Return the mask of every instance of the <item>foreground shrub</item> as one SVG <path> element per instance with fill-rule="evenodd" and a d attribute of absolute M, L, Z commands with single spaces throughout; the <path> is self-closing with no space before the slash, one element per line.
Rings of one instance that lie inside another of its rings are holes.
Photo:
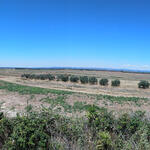
<path fill-rule="evenodd" d="M 117 79 L 117 80 L 112 81 L 111 84 L 113 86 L 120 86 L 120 80 Z"/>
<path fill-rule="evenodd" d="M 135 112 L 132 116 L 128 114 L 124 114 L 121 116 L 119 118 L 117 122 L 117 127 L 118 131 L 124 134 L 124 135 L 128 134 L 126 135 L 131 135 L 135 133 L 136 131 L 140 129 L 140 128 L 143 124 L 143 118 L 145 113 L 140 111 L 136 111 L 138 112 Z"/>
<path fill-rule="evenodd" d="M 6 149 L 19 150 L 28 150 L 32 149 L 43 150 L 49 150 L 47 149 L 54 150 L 60 150 L 67 149 L 69 150 L 72 145 L 70 143 L 75 142 L 80 139 L 81 135 L 82 134 L 83 134 L 81 126 L 79 122 L 71 121 L 73 120 L 53 114 L 50 112 L 41 112 L 40 114 L 31 112 L 26 116 L 17 116 L 12 123 L 11 122 L 13 128 L 12 129 L 11 133 L 7 139 L 1 144 L 4 144 L 4 148 Z M 63 147 L 60 141 L 61 139 L 62 143 L 64 140 Z"/>
<path fill-rule="evenodd" d="M 38 112 L 28 111 L 28 113 L 14 118 L 9 118 L 5 117 L 3 113 L 0 113 L 0 149 L 17 150 L 72 150 L 76 149 L 80 150 L 135 150 L 133 149 L 142 150 L 150 150 L 150 120 L 146 118 L 144 112 L 138 111 L 130 114 L 126 114 L 120 115 L 116 117 L 110 112 L 105 108 L 101 108 L 95 105 L 88 105 L 87 109 L 87 115 L 80 118 L 76 118 L 68 117 L 63 115 L 59 115 L 57 111 L 53 112 L 49 107 L 49 109 L 45 108 L 44 110 Z"/>
<path fill-rule="evenodd" d="M 97 84 L 97 78 L 95 77 L 89 77 L 89 83 L 92 84 Z"/>
<path fill-rule="evenodd" d="M 79 77 L 77 76 L 71 76 L 70 79 L 71 82 L 78 82 L 79 81 Z"/>
<path fill-rule="evenodd" d="M 109 132 L 106 132 L 102 131 L 104 132 L 99 132 L 98 135 L 98 139 L 96 144 L 98 144 L 96 146 L 97 150 L 112 150 L 112 140 L 110 135 Z"/>
<path fill-rule="evenodd" d="M 15 127 L 12 133 L 10 138 L 9 139 L 6 146 L 9 148 L 14 149 L 22 150 L 31 149 L 45 149 L 49 148 L 47 146 L 50 144 L 48 138 L 49 140 L 49 136 L 46 132 L 46 128 L 45 124 L 44 119 L 36 118 L 30 118 L 30 119 L 27 117 L 18 117 L 16 121 Z"/>
<path fill-rule="evenodd" d="M 5 117 L 3 113 L 1 111 L 0 114 L 0 150 L 2 147 L 8 139 L 12 132 L 13 126 L 13 125 L 10 119 Z"/>
<path fill-rule="evenodd" d="M 100 80 L 99 83 L 100 85 L 104 86 L 108 85 L 108 79 L 104 78 Z"/>
<path fill-rule="evenodd" d="M 87 76 L 80 76 L 80 82 L 83 84 L 85 84 L 89 82 L 89 80 Z"/>
<path fill-rule="evenodd" d="M 111 112 L 108 112 L 106 108 L 100 108 L 94 105 L 88 109 L 88 114 L 87 114 L 89 125 L 89 126 L 94 128 L 95 132 L 100 130 L 105 131 L 105 130 L 110 131 L 111 131 L 112 128 L 111 127 L 112 123 L 113 125 L 114 120 Z"/>
<path fill-rule="evenodd" d="M 144 81 L 140 81 L 138 84 L 138 87 L 141 88 L 145 89 L 149 88 L 150 84 L 148 81 L 142 80 Z"/>

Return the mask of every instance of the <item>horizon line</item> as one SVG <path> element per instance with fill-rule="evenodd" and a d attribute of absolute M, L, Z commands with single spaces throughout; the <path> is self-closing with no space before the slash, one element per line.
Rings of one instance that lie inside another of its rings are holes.
<path fill-rule="evenodd" d="M 135 69 L 119 68 L 109 68 L 105 67 L 107 68 L 97 67 L 0 67 L 0 69 L 40 69 L 40 70 L 44 69 L 42 70 L 47 69 L 59 69 L 57 70 L 61 69 L 65 69 L 78 70 L 89 70 L 93 71 L 91 70 L 96 71 L 108 71 L 123 72 L 132 72 L 130 73 L 134 72 L 137 73 L 135 72 L 140 73 L 150 73 L 150 70 L 139 69 Z"/>

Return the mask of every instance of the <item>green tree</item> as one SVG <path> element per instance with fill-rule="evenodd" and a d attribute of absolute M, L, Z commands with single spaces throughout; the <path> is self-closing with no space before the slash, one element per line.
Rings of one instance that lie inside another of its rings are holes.
<path fill-rule="evenodd" d="M 149 84 L 150 85 L 148 81 L 143 80 L 138 83 L 138 87 L 141 88 L 145 89 L 149 88 Z"/>
<path fill-rule="evenodd" d="M 100 80 L 99 83 L 100 85 L 104 86 L 108 85 L 108 79 L 104 78 Z"/>

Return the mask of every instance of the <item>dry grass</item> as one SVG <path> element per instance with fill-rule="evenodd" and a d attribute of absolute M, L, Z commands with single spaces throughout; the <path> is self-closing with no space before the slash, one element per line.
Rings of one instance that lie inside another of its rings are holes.
<path fill-rule="evenodd" d="M 95 71 L 68 70 L 30 70 L 6 70 L 0 70 L 0 80 L 8 81 L 8 82 L 21 84 L 22 85 L 53 89 L 68 91 L 76 92 L 68 95 L 61 95 L 66 97 L 64 100 L 67 105 L 73 107 L 76 102 L 80 103 L 89 104 L 95 104 L 101 107 L 105 107 L 113 111 L 116 115 L 119 113 L 130 112 L 138 110 L 146 111 L 147 114 L 150 114 L 150 110 L 149 109 L 150 105 L 149 101 L 144 101 L 142 100 L 138 103 L 125 101 L 120 103 L 111 101 L 106 99 L 97 99 L 96 95 L 91 94 L 99 94 L 116 96 L 135 97 L 145 97 L 150 99 L 150 89 L 143 90 L 138 88 L 137 84 L 141 80 L 150 80 L 150 75 L 148 74 L 125 73 L 119 72 Z M 41 101 L 41 99 L 46 98 L 57 100 L 58 95 L 50 93 L 46 95 L 39 94 L 29 95 L 28 94 L 22 95 L 16 92 L 9 92 L 5 90 L 0 90 L 0 102 L 2 106 L 3 111 L 8 113 L 9 116 L 15 116 L 17 112 L 24 112 L 25 108 L 27 105 L 27 99 L 34 109 L 41 109 L 41 106 L 49 107 L 51 104 L 47 102 Z M 91 76 L 95 76 L 99 79 L 104 77 L 110 80 L 115 79 L 120 79 L 121 83 L 121 87 L 111 87 L 109 82 L 109 86 L 105 87 L 98 85 L 93 85 L 67 82 L 55 81 L 26 80 L 20 79 L 20 75 L 24 73 L 34 73 L 34 74 L 38 73 L 65 74 L 84 75 Z M 84 113 L 77 112 L 73 115 L 80 115 Z M 61 105 L 56 107 L 64 109 Z M 67 113 L 67 115 L 72 115 L 72 113 Z"/>
<path fill-rule="evenodd" d="M 92 94 L 103 94 L 116 96 L 135 97 L 146 97 L 150 98 L 150 89 L 139 89 L 137 85 L 139 81 L 138 81 L 132 80 L 134 81 L 128 80 L 120 80 L 121 82 L 121 86 L 119 87 L 111 87 L 111 85 L 109 82 L 109 86 L 105 86 L 84 84 L 67 82 L 56 81 L 38 80 L 24 80 L 20 78 L 22 77 L 10 76 L 0 76 L 0 80 L 8 81 L 14 83 L 16 83 L 24 85 L 39 87 L 44 88 L 54 89 L 70 91 L 85 93 Z"/>

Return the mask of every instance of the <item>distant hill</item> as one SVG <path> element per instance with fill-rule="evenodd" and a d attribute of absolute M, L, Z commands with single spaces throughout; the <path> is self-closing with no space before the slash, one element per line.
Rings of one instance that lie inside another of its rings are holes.
<path fill-rule="evenodd" d="M 142 70 L 126 69 L 121 69 L 105 68 L 96 68 L 80 67 L 0 67 L 0 69 L 16 69 L 16 70 L 20 69 L 24 69 L 39 70 L 50 70 L 48 69 L 55 70 L 64 70 L 68 69 L 73 70 L 82 70 L 97 71 L 110 71 L 119 72 L 134 73 L 143 73 L 150 74 L 150 70 Z"/>

